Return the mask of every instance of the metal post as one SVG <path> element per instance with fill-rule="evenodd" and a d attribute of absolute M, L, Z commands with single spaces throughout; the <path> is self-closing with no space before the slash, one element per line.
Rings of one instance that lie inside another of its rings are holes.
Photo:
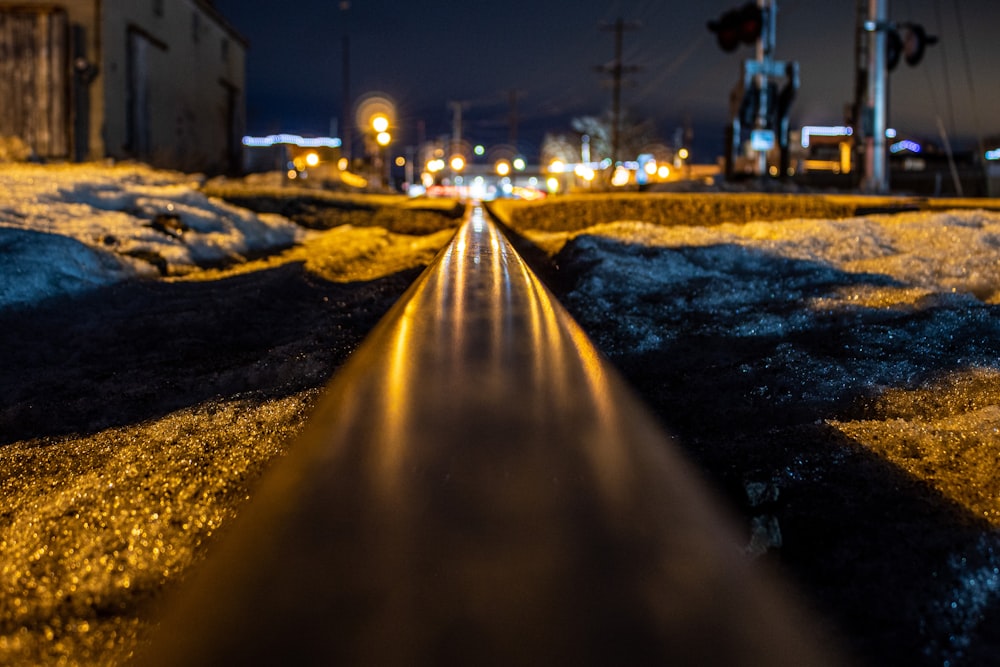
<path fill-rule="evenodd" d="M 758 5 L 762 11 L 763 19 L 761 34 L 757 41 L 757 49 L 756 58 L 760 66 L 760 72 L 756 77 L 758 92 L 758 103 L 757 118 L 755 122 L 755 129 L 774 129 L 769 127 L 769 113 L 772 103 L 770 99 L 769 80 L 769 74 L 772 70 L 773 54 L 776 42 L 776 24 L 777 4 L 776 0 L 758 0 Z M 757 175 L 763 177 L 767 175 L 767 151 L 758 151 Z"/>
<path fill-rule="evenodd" d="M 869 43 L 869 34 L 866 29 L 868 18 L 868 0 L 857 0 L 856 8 L 855 51 L 855 85 L 853 106 L 851 110 L 851 124 L 853 131 L 854 150 L 851 169 L 853 182 L 858 186 L 862 186 L 865 172 L 866 139 L 871 129 L 867 112 Z"/>
<path fill-rule="evenodd" d="M 866 145 L 864 191 L 879 194 L 888 192 L 886 141 L 887 117 L 887 46 L 888 0 L 869 0 L 867 30 L 869 34 L 868 71 L 868 93 L 866 103 L 866 114 L 871 120 L 871 131 L 865 139 Z"/>

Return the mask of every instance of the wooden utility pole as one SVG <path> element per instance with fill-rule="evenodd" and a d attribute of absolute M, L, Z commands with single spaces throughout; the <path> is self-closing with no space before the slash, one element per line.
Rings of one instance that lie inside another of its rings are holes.
<path fill-rule="evenodd" d="M 614 60 L 609 64 L 597 69 L 612 75 L 612 117 L 611 140 L 611 158 L 613 167 L 617 161 L 620 144 L 621 106 L 621 88 L 624 75 L 638 71 L 638 67 L 624 65 L 622 52 L 623 46 L 623 34 L 625 30 L 638 30 L 639 24 L 632 22 L 626 23 L 622 18 L 618 18 L 613 24 L 602 24 L 601 29 L 605 31 L 613 31 L 615 35 L 614 52 Z"/>
<path fill-rule="evenodd" d="M 463 110 L 470 104 L 466 101 L 449 101 L 448 105 L 451 109 L 453 114 L 452 127 L 452 143 L 451 150 L 452 154 L 457 153 L 461 148 L 463 132 L 462 121 Z"/>
<path fill-rule="evenodd" d="M 350 78 L 350 50 L 349 17 L 350 1 L 344 0 L 339 5 L 343 19 L 342 58 L 342 117 L 343 133 L 341 149 L 341 154 L 350 162 L 352 155 L 353 127 L 354 121 L 352 109 Z"/>

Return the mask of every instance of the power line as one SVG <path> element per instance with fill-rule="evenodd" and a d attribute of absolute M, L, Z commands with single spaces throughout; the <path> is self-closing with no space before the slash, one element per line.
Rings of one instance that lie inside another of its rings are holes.
<path fill-rule="evenodd" d="M 949 129 L 954 136 L 956 129 L 955 110 L 950 78 L 949 63 L 945 43 L 942 42 L 939 47 L 942 58 L 946 100 L 947 100 L 949 119 Z M 944 27 L 941 10 L 941 5 L 940 0 L 937 0 L 934 4 L 939 33 L 943 31 Z"/>
<path fill-rule="evenodd" d="M 981 120 L 979 113 L 978 105 L 971 62 L 962 13 L 960 7 L 961 3 L 955 2 L 954 7 L 959 34 L 959 39 L 962 49 L 965 73 L 968 85 L 979 154 L 979 158 L 983 159 L 985 152 L 985 146 L 983 138 Z"/>

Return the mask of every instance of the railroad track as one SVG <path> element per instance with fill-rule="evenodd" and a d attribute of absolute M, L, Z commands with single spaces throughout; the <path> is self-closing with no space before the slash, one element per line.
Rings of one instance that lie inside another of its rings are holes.
<path fill-rule="evenodd" d="M 299 665 L 497 664 L 820 665 L 840 663 L 781 583 L 746 560 L 729 524 L 690 466 L 478 205 L 471 205 L 459 232 L 335 377 L 300 439 L 270 472 L 249 506 L 172 605 L 151 649 L 138 662 L 155 665 L 280 664 Z"/>

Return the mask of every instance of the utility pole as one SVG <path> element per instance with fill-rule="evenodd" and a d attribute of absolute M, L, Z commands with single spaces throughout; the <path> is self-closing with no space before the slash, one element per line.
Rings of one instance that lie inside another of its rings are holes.
<path fill-rule="evenodd" d="M 867 20 L 864 27 L 868 35 L 868 81 L 864 123 L 869 123 L 870 130 L 865 137 L 865 175 L 863 187 L 864 191 L 876 194 L 888 192 L 886 137 L 887 123 L 887 94 L 888 86 L 887 47 L 889 0 L 869 0 Z"/>
<path fill-rule="evenodd" d="M 867 115 L 869 43 L 869 35 L 865 27 L 868 20 L 868 0 L 856 0 L 855 59 L 855 86 L 853 106 L 850 113 L 849 125 L 851 126 L 854 144 L 854 153 L 852 163 L 852 173 L 858 174 L 855 186 L 862 186 L 865 171 L 866 139 L 870 131 Z"/>
<path fill-rule="evenodd" d="M 342 115 L 343 133 L 341 149 L 341 155 L 347 159 L 349 165 L 352 155 L 353 128 L 354 118 L 351 110 L 352 104 L 350 93 L 350 51 L 349 18 L 350 1 L 342 0 L 339 6 L 342 13 L 343 21 L 342 54 Z"/>
<path fill-rule="evenodd" d="M 757 76 L 758 98 L 757 117 L 755 121 L 755 129 L 762 131 L 777 129 L 770 127 L 769 115 L 776 100 L 770 100 L 769 71 L 773 69 L 773 56 L 776 44 L 776 18 L 778 10 L 776 0 L 758 0 L 758 5 L 762 12 L 763 21 L 761 35 L 756 44 L 756 59 L 762 70 Z M 758 152 L 757 174 L 762 178 L 768 174 L 767 152 L 762 150 Z"/>
<path fill-rule="evenodd" d="M 622 51 L 624 31 L 638 29 L 639 24 L 632 22 L 626 23 L 622 18 L 618 18 L 614 24 L 602 24 L 601 29 L 605 31 L 611 31 L 615 32 L 614 53 L 614 59 L 610 64 L 600 67 L 599 71 L 610 73 L 612 77 L 613 92 L 612 97 L 612 114 L 611 151 L 612 169 L 617 161 L 620 144 L 621 104 L 621 89 L 623 76 L 627 73 L 634 73 L 640 69 L 634 66 L 624 67 Z"/>
<path fill-rule="evenodd" d="M 451 150 L 452 154 L 456 153 L 461 149 L 462 135 L 462 114 L 467 102 L 463 101 L 449 101 L 448 105 L 452 110 L 453 114 L 452 129 L 452 145 Z"/>

